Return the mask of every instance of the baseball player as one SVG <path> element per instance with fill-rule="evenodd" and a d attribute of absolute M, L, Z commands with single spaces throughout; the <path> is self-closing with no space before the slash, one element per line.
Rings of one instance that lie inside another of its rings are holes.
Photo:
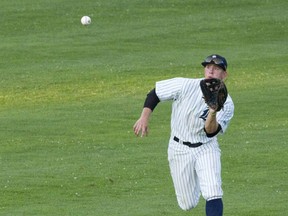
<path fill-rule="evenodd" d="M 148 93 L 141 116 L 136 122 L 133 127 L 135 135 L 147 136 L 148 132 L 148 125 L 150 116 L 154 109 L 160 101 L 173 101 L 172 105 L 171 126 L 171 135 L 168 148 L 168 158 L 170 170 L 178 203 L 181 209 L 185 210 L 189 210 L 195 207 L 198 203 L 201 193 L 206 201 L 206 216 L 218 216 L 223 215 L 223 206 L 222 197 L 223 193 L 221 185 L 221 174 L 220 149 L 217 140 L 217 135 L 225 132 L 234 113 L 234 104 L 229 94 L 223 108 L 219 111 L 208 107 L 204 100 L 200 85 L 201 79 L 177 78 L 165 80 L 157 82 L 155 88 Z M 225 58 L 219 55 L 215 54 L 207 57 L 202 63 L 204 67 L 204 78 L 209 79 L 214 78 L 224 80 L 227 76 L 227 62 Z"/>

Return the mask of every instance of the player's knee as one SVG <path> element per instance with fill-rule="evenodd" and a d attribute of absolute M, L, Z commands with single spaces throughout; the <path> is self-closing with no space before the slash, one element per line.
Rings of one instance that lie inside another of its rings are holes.
<path fill-rule="evenodd" d="M 183 200 L 178 200 L 178 204 L 181 209 L 185 211 L 188 211 L 196 207 L 198 203 L 198 200 L 189 201 L 188 203 L 186 200 L 186 202 Z"/>
<path fill-rule="evenodd" d="M 179 206 L 182 210 L 187 211 L 188 211 L 196 207 L 197 204 L 189 204 L 191 205 L 183 204 L 179 204 Z"/>

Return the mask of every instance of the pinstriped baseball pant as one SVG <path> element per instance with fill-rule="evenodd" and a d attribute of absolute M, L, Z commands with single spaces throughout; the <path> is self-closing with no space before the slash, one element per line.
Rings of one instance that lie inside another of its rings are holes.
<path fill-rule="evenodd" d="M 193 208 L 198 204 L 201 193 L 203 198 L 208 201 L 213 199 L 222 198 L 223 194 L 221 186 L 221 160 L 220 162 L 221 153 L 217 143 L 208 143 L 196 148 L 190 148 L 171 139 L 169 144 L 168 153 L 169 166 L 173 182 L 178 203 L 181 209 L 185 210 L 189 210 Z"/>

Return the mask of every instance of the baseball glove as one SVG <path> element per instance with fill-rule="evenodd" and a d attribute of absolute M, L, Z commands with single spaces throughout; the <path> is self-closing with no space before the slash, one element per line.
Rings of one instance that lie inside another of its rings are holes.
<path fill-rule="evenodd" d="M 205 101 L 208 106 L 213 109 L 217 111 L 219 111 L 222 109 L 227 98 L 228 92 L 224 82 L 219 79 L 213 78 L 209 79 L 204 79 L 200 81 L 200 85 L 203 95 Z"/>

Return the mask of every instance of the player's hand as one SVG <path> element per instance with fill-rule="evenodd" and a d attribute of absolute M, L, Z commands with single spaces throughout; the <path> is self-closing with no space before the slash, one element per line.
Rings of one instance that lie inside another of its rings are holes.
<path fill-rule="evenodd" d="M 141 118 L 137 120 L 133 127 L 134 133 L 137 137 L 138 136 L 141 134 L 141 137 L 149 135 L 148 134 L 148 120 L 145 119 L 145 118 Z"/>
<path fill-rule="evenodd" d="M 153 111 L 149 108 L 144 107 L 140 117 L 136 122 L 133 127 L 134 132 L 136 136 L 139 136 L 141 133 L 141 137 L 149 135 L 148 134 L 148 124 L 150 116 L 152 112 Z"/>

